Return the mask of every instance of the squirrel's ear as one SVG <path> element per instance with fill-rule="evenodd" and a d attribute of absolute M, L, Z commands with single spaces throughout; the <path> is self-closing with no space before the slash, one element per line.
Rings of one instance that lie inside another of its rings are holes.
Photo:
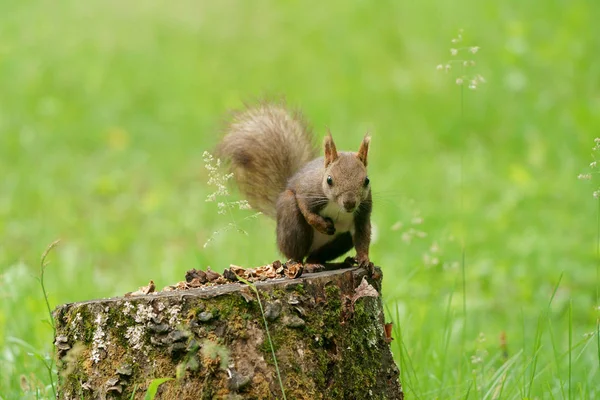
<path fill-rule="evenodd" d="M 338 158 L 338 155 L 335 144 L 332 137 L 330 132 L 328 130 L 328 135 L 325 137 L 324 142 L 324 148 L 325 168 Z"/>
<path fill-rule="evenodd" d="M 367 161 L 368 151 L 371 138 L 367 133 L 364 138 L 356 155 L 359 159 L 364 165 L 366 168 L 367 164 Z"/>

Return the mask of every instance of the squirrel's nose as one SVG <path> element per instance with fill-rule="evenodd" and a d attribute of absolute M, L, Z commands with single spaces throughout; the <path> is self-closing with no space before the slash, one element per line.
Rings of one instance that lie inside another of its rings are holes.
<path fill-rule="evenodd" d="M 356 205 L 356 200 L 352 199 L 348 199 L 343 201 L 343 205 L 346 211 L 349 212 L 353 211 L 355 209 Z"/>

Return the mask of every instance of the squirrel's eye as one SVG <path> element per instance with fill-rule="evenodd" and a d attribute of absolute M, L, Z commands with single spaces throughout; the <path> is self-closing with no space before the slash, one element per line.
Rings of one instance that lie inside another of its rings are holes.
<path fill-rule="evenodd" d="M 331 186 L 333 185 L 333 181 L 331 176 L 328 176 L 327 179 L 327 183 L 330 187 Z"/>
<path fill-rule="evenodd" d="M 369 185 L 370 181 L 370 180 L 367 176 L 364 181 L 364 187 L 367 187 Z"/>

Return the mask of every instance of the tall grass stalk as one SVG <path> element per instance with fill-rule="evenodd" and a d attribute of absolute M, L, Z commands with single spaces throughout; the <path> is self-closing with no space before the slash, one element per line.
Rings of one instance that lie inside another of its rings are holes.
<path fill-rule="evenodd" d="M 270 334 L 267 321 L 261 301 L 259 292 L 254 284 L 248 281 L 242 277 L 238 276 L 237 278 L 248 286 L 253 290 L 256 295 L 265 327 L 265 329 L 270 347 L 278 379 L 278 381 L 282 394 L 284 400 L 287 400 L 283 383 L 281 378 L 280 369 L 279 369 L 273 343 Z"/>
<path fill-rule="evenodd" d="M 53 334 L 53 343 L 56 336 L 56 328 L 54 322 L 46 288 L 44 278 L 46 268 L 49 263 L 46 259 L 48 255 L 60 242 L 60 240 L 56 240 L 50 244 L 42 254 L 40 264 L 40 276 L 37 278 L 40 284 L 46 307 L 48 314 L 48 324 L 51 326 Z M 54 343 L 53 345 L 53 354 L 47 359 L 40 357 L 47 371 L 53 393 L 55 398 L 57 398 L 54 369 Z"/>
<path fill-rule="evenodd" d="M 543 334 L 544 327 L 544 323 L 550 318 L 551 310 L 551 306 L 563 277 L 563 273 L 561 273 L 552 293 L 549 301 L 545 311 L 538 317 L 538 320 L 532 353 L 532 358 L 530 362 L 531 369 L 528 389 L 527 393 L 527 397 L 531 399 L 531 393 L 533 386 L 534 380 L 536 376 L 536 372 L 538 360 L 538 356 L 540 352 Z"/>
<path fill-rule="evenodd" d="M 394 341 L 397 348 L 400 365 L 400 380 L 405 390 L 410 390 L 412 395 L 416 399 L 420 398 L 416 389 L 416 388 L 420 388 L 419 380 L 413 364 L 412 359 L 404 341 L 404 333 L 400 324 L 400 314 L 397 302 L 395 305 L 395 321 L 398 321 L 392 326 Z M 386 309 L 389 315 L 391 315 L 391 311 L 386 303 Z"/>
<path fill-rule="evenodd" d="M 464 319 L 463 332 L 464 332 L 463 339 L 463 344 L 466 340 L 467 322 L 467 311 L 466 288 L 466 273 L 465 228 L 464 192 L 464 155 L 465 147 L 464 145 L 460 147 L 460 160 L 459 183 L 460 206 L 461 226 L 461 269 L 462 275 L 463 307 L 463 315 Z M 465 144 L 464 124 L 464 86 L 460 85 L 460 132 L 463 140 L 463 144 Z M 463 65 L 462 70 L 464 76 L 464 67 Z"/>
<path fill-rule="evenodd" d="M 452 291 L 449 296 L 447 305 L 446 309 L 444 327 L 444 344 L 441 357 L 441 363 L 440 392 L 444 389 L 445 385 L 446 357 L 448 350 L 452 334 L 451 319 L 451 307 L 454 291 Z"/>
<path fill-rule="evenodd" d="M 550 339 L 551 344 L 553 352 L 554 360 L 556 371 L 556 375 L 560 377 L 561 366 L 561 362 L 560 362 L 562 358 L 560 354 L 557 346 L 556 341 L 552 327 L 552 319 L 550 315 L 548 315 L 548 328 Z M 559 379 L 560 390 L 561 392 L 562 398 L 565 398 L 564 385 L 563 379 Z"/>
<path fill-rule="evenodd" d="M 467 69 L 475 65 L 475 61 L 471 59 L 468 53 L 475 54 L 480 50 L 479 46 L 463 46 L 463 30 L 459 29 L 457 36 L 451 40 L 452 46 L 450 53 L 452 58 L 445 63 L 437 66 L 437 70 L 447 72 L 451 70 L 453 65 L 460 65 L 460 75 L 456 77 L 455 82 L 460 88 L 460 107 L 458 127 L 458 135 L 461 141 L 459 153 L 460 154 L 459 169 L 459 198 L 460 252 L 460 258 L 462 285 L 462 308 L 463 318 L 461 352 L 464 353 L 464 346 L 467 341 L 468 333 L 467 296 L 466 259 L 466 228 L 464 200 L 464 168 L 465 150 L 467 142 L 465 128 L 465 84 L 469 89 L 474 90 L 486 80 L 479 74 L 469 74 Z M 459 380 L 464 367 L 461 358 L 461 363 L 459 367 Z M 467 54 L 467 57 L 461 57 L 455 58 L 460 55 Z"/>
<path fill-rule="evenodd" d="M 526 356 L 527 352 L 527 333 L 524 312 L 522 306 L 520 309 L 522 325 L 522 334 L 523 352 Z M 526 397 L 525 393 L 526 391 L 525 384 L 526 386 L 524 375 L 525 377 L 527 365 L 522 368 L 521 374 L 519 373 L 517 378 L 520 385 L 519 389 L 521 399 Z"/>
<path fill-rule="evenodd" d="M 523 352 L 522 353 L 522 349 L 513 356 L 502 364 L 490 379 L 491 382 L 489 388 L 483 397 L 483 400 L 492 399 L 501 399 L 510 369 L 514 366 L 519 359 L 520 359 Z"/>
<path fill-rule="evenodd" d="M 600 313 L 600 198 L 597 201 L 598 206 L 597 209 L 597 222 L 596 253 L 596 308 L 597 306 Z M 597 317 L 596 324 L 596 338 L 598 367 L 600 368 L 600 317 Z"/>
<path fill-rule="evenodd" d="M 597 352 L 598 366 L 600 370 L 600 317 L 598 320 L 597 318 L 596 331 L 596 336 L 597 342 L 596 340 L 597 346 Z"/>
<path fill-rule="evenodd" d="M 597 220 L 596 253 L 596 305 L 600 308 L 600 198 L 597 201 L 598 206 L 597 209 Z M 600 346 L 599 351 L 600 353 Z"/>
<path fill-rule="evenodd" d="M 60 242 L 60 240 L 56 240 L 49 245 L 43 253 L 41 257 L 40 266 L 40 274 L 38 278 L 37 278 L 40 284 L 45 302 L 46 307 L 48 314 L 49 319 L 48 322 L 51 327 L 53 331 L 53 336 L 57 335 L 56 334 L 56 330 L 54 322 L 52 315 L 52 311 L 49 302 L 47 291 L 45 286 L 44 277 L 46 267 L 49 263 L 46 259 L 51 250 L 57 246 Z"/>
<path fill-rule="evenodd" d="M 569 344 L 568 349 L 569 347 L 568 354 L 568 371 L 569 393 L 569 399 L 572 399 L 572 330 L 573 332 L 572 325 L 572 299 L 570 299 L 569 302 L 568 318 L 569 318 L 568 324 L 569 324 L 568 340 Z"/>
<path fill-rule="evenodd" d="M 460 175 L 459 180 L 460 204 L 461 226 L 461 264 L 463 300 L 463 315 L 464 319 L 463 326 L 463 343 L 466 343 L 467 327 L 467 303 L 466 280 L 466 252 L 465 247 L 466 243 L 465 232 L 465 228 L 464 191 L 464 153 L 466 144 L 464 138 L 465 134 L 464 133 L 464 86 L 460 84 L 460 126 L 463 142 L 463 146 L 461 146 L 460 155 L 460 169 L 459 173 Z M 462 68 L 464 76 L 464 65 Z"/>

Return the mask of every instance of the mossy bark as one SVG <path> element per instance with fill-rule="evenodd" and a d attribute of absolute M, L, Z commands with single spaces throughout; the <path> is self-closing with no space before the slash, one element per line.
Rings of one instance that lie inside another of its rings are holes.
<path fill-rule="evenodd" d="M 165 399 L 283 399 L 271 350 L 272 343 L 286 396 L 290 399 L 402 399 L 403 395 L 384 329 L 384 316 L 380 297 L 363 297 L 356 299 L 356 289 L 365 274 L 363 269 L 344 269 L 304 275 L 298 279 L 279 279 L 256 283 L 263 309 L 262 313 L 255 294 L 249 287 L 237 283 L 197 289 L 123 298 L 117 298 L 62 305 L 55 310 L 56 344 L 59 369 L 59 399 L 131 398 L 142 399 L 152 379 L 169 377 L 176 378 L 161 385 L 156 398 Z M 376 269 L 377 279 L 368 280 L 380 292 L 382 274 Z M 263 316 L 267 319 L 271 341 L 267 336 Z M 356 303 L 349 304 L 353 295 Z"/>

